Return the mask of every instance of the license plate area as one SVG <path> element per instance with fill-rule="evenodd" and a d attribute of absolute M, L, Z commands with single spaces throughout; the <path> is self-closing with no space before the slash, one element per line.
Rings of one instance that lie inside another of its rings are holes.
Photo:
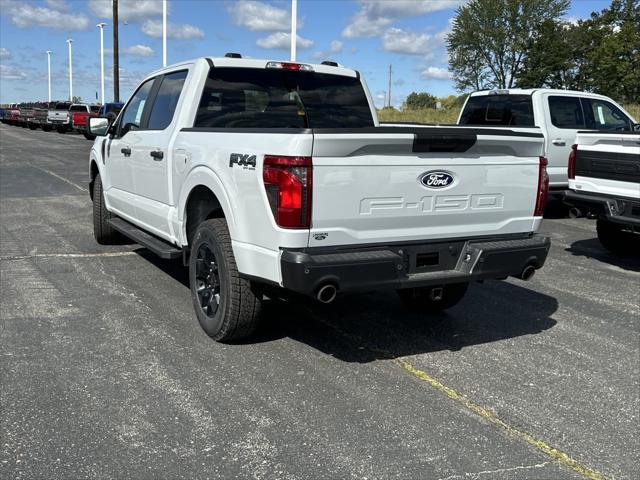
<path fill-rule="evenodd" d="M 453 270 L 457 267 L 458 260 L 464 246 L 465 242 L 446 242 L 439 244 L 433 244 L 426 246 L 407 246 L 401 249 L 404 261 L 407 273 L 418 273 L 449 270 Z"/>

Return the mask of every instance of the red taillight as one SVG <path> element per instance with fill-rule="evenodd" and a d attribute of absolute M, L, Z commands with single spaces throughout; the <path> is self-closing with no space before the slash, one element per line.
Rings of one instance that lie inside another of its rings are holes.
<path fill-rule="evenodd" d="M 577 154 L 577 150 L 578 146 L 577 144 L 573 144 L 571 148 L 571 150 L 568 161 L 568 178 L 571 179 L 575 179 L 575 169 Z"/>
<path fill-rule="evenodd" d="M 312 173 L 312 162 L 311 157 L 297 157 L 264 155 L 263 179 L 269 203 L 276 222 L 280 227 L 289 228 L 309 228 L 311 217 Z"/>
<path fill-rule="evenodd" d="M 544 157 L 540 155 L 539 160 L 539 168 L 538 189 L 536 199 L 536 204 L 534 212 L 534 216 L 543 216 L 547 202 L 549 190 L 549 179 L 547 171 L 548 160 Z"/>

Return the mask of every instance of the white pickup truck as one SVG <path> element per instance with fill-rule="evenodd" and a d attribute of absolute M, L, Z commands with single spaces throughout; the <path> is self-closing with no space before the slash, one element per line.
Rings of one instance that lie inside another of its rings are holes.
<path fill-rule="evenodd" d="M 177 64 L 150 74 L 136 90 L 112 125 L 107 118 L 90 118 L 90 131 L 98 136 L 90 152 L 90 190 L 94 205 L 94 230 L 97 241 L 106 245 L 122 233 L 165 258 L 181 258 L 188 267 L 193 303 L 199 323 L 210 336 L 224 342 L 248 336 L 256 327 L 263 298 L 296 292 L 329 304 L 340 292 L 395 288 L 408 306 L 430 311 L 451 307 L 462 298 L 470 281 L 515 276 L 526 280 L 544 264 L 551 243 L 548 238 L 537 234 L 549 190 L 540 132 L 456 127 L 380 127 L 369 91 L 358 72 L 329 63 L 316 65 L 230 57 L 203 58 Z"/>
<path fill-rule="evenodd" d="M 544 155 L 548 160 L 551 193 L 563 193 L 568 186 L 567 169 L 567 162 L 571 148 L 574 143 L 577 132 L 581 130 L 604 130 L 633 131 L 636 126 L 636 120 L 618 104 L 608 97 L 586 92 L 550 89 L 507 89 L 475 92 L 470 95 L 461 111 L 458 121 L 459 125 L 473 125 L 492 126 L 501 128 L 522 127 L 534 127 L 541 130 L 545 138 L 545 148 Z"/>
<path fill-rule="evenodd" d="M 565 195 L 565 202 L 597 216 L 597 235 L 603 246 L 613 252 L 620 254 L 638 254 L 640 249 L 640 133 L 612 133 L 608 134 L 579 132 L 570 154 L 568 171 L 569 189 Z"/>
<path fill-rule="evenodd" d="M 71 123 L 69 110 L 72 105 L 70 102 L 57 102 L 52 109 L 48 110 L 46 122 L 47 124 L 47 129 L 57 129 L 60 133 L 64 133 L 71 128 Z"/>

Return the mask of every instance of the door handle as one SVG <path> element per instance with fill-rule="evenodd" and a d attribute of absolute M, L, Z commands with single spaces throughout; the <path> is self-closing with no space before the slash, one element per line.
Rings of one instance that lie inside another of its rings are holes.
<path fill-rule="evenodd" d="M 158 150 L 159 151 L 152 151 L 150 152 L 150 156 L 154 158 L 154 160 L 158 161 L 162 160 L 164 155 L 163 152 Z"/>
<path fill-rule="evenodd" d="M 557 146 L 565 146 L 566 144 L 566 142 L 564 140 L 560 139 L 555 139 L 551 141 L 553 142 L 552 143 Z"/>
<path fill-rule="evenodd" d="M 125 148 L 121 148 L 121 153 L 126 157 L 127 157 L 131 155 L 131 149 L 128 147 L 123 147 Z"/>

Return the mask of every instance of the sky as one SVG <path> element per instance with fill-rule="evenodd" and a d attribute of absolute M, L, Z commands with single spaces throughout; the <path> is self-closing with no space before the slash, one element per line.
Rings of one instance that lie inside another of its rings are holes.
<path fill-rule="evenodd" d="M 448 72 L 445 39 L 455 12 L 467 0 L 298 0 L 297 61 L 315 63 L 329 59 L 360 71 L 366 80 L 378 107 L 383 106 L 387 95 L 389 65 L 392 65 L 391 103 L 398 107 L 411 91 L 426 91 L 437 96 L 458 94 Z M 105 22 L 105 94 L 107 102 L 113 99 L 111 0 L 0 0 L 0 103 L 47 100 L 47 50 L 51 50 L 52 99 L 67 99 L 69 95 L 68 50 L 67 39 L 72 38 L 73 93 L 88 102 L 95 102 L 100 89 L 100 41 L 98 23 Z M 201 56 L 221 56 L 228 52 L 237 52 L 249 57 L 276 60 L 289 60 L 291 0 L 168 0 L 167 64 Z M 125 100 L 146 74 L 162 66 L 162 0 L 119 0 L 120 97 Z M 567 15 L 569 21 L 588 17 L 592 11 L 599 11 L 610 5 L 608 0 L 573 0 Z"/>

